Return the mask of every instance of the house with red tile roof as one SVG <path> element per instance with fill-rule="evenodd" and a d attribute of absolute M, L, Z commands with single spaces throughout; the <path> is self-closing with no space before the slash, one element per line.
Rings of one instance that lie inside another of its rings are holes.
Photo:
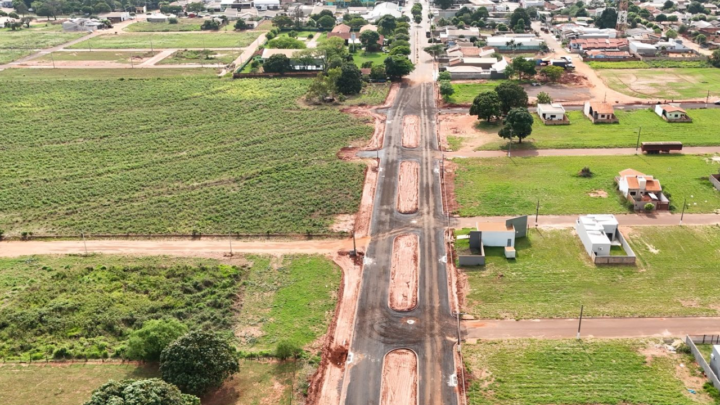
<path fill-rule="evenodd" d="M 629 168 L 620 172 L 618 177 L 615 178 L 619 190 L 636 211 L 646 210 L 646 206 L 649 204 L 653 206 L 652 211 L 657 210 L 669 210 L 669 201 L 662 191 L 662 187 L 659 181 L 652 176 L 640 172 Z"/>

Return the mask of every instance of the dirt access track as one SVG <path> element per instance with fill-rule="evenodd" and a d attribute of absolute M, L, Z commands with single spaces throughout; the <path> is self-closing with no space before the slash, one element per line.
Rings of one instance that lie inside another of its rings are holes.
<path fill-rule="evenodd" d="M 382 385 L 380 401 L 380 405 L 417 405 L 417 385 L 418 381 L 417 374 L 417 357 L 415 353 L 406 349 L 399 349 L 390 352 L 385 356 L 382 373 Z"/>
<path fill-rule="evenodd" d="M 393 245 L 393 253 L 389 288 L 388 301 L 390 308 L 396 311 L 409 311 L 413 309 L 417 306 L 418 294 L 418 274 L 419 270 L 418 261 L 418 236 L 414 234 L 403 234 L 395 238 Z"/>
<path fill-rule="evenodd" d="M 419 173 L 419 164 L 414 161 L 401 161 L 398 179 L 397 202 L 397 211 L 403 214 L 412 214 L 417 212 L 418 208 L 418 201 L 419 185 L 418 181 Z"/>
<path fill-rule="evenodd" d="M 418 116 L 414 115 L 406 115 L 403 119 L 403 127 L 402 146 L 406 148 L 415 148 L 419 145 L 420 129 L 420 121 Z"/>

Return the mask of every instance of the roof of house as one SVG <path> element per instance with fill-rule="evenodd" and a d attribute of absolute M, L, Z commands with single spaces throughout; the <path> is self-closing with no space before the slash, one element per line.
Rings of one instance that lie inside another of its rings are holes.
<path fill-rule="evenodd" d="M 645 177 L 646 180 L 645 191 L 652 192 L 661 192 L 662 188 L 657 180 L 652 178 L 652 176 L 648 176 L 650 177 Z M 635 177 L 631 176 L 626 178 L 628 185 L 628 189 L 640 189 L 638 178 L 643 176 Z"/>
<path fill-rule="evenodd" d="M 482 223 L 478 222 L 476 226 L 478 231 L 485 232 L 510 231 L 514 231 L 514 227 L 506 225 L 506 223 L 502 222 L 498 222 Z"/>
<path fill-rule="evenodd" d="M 630 168 L 629 168 L 619 172 L 619 173 L 621 177 L 630 176 L 646 176 L 645 174 Z"/>
<path fill-rule="evenodd" d="M 489 64 L 491 65 L 497 63 L 498 61 L 496 58 L 492 57 L 466 57 L 462 58 L 463 63 L 468 64 Z"/>
<path fill-rule="evenodd" d="M 351 27 L 345 24 L 339 24 L 333 28 L 331 32 L 336 33 L 348 33 L 351 31 Z"/>
<path fill-rule="evenodd" d="M 632 55 L 627 51 L 610 51 L 599 49 L 594 49 L 596 50 L 591 50 L 587 51 L 587 54 L 591 56 L 601 56 L 601 55 L 605 57 L 631 57 Z"/>
<path fill-rule="evenodd" d="M 686 113 L 686 111 L 680 107 L 678 106 L 671 105 L 667 104 L 669 105 L 662 105 L 661 108 L 666 112 L 679 112 Z"/>
<path fill-rule="evenodd" d="M 98 16 L 106 18 L 117 17 L 117 18 L 129 16 L 129 12 L 107 12 L 109 13 L 104 13 Z"/>
<path fill-rule="evenodd" d="M 361 33 L 368 30 L 377 32 L 378 29 L 376 25 L 371 24 L 367 24 L 367 25 L 362 26 L 359 31 Z"/>
<path fill-rule="evenodd" d="M 290 59 L 293 55 L 302 50 L 296 49 L 273 49 L 265 48 L 262 53 L 262 59 L 266 59 L 274 55 L 280 54 L 284 55 Z"/>
<path fill-rule="evenodd" d="M 613 114 L 614 110 L 612 105 L 608 103 L 596 102 L 590 102 L 590 107 L 596 112 L 600 114 Z"/>
<path fill-rule="evenodd" d="M 557 103 L 554 103 L 550 104 L 538 104 L 537 107 L 538 110 L 547 113 L 560 113 L 564 114 L 565 113 L 565 109 L 564 108 L 561 104 Z"/>
<path fill-rule="evenodd" d="M 626 47 L 628 44 L 628 40 L 621 38 L 582 38 L 580 39 L 574 39 L 569 42 L 572 44 L 576 44 L 584 48 L 613 48 Z"/>

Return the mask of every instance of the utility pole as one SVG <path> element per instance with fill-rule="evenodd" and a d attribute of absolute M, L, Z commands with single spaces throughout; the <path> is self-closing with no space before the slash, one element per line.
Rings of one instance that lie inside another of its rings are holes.
<path fill-rule="evenodd" d="M 84 246 L 85 254 L 85 256 L 88 256 L 88 252 L 85 238 L 84 233 L 84 231 L 82 231 L 81 234 Z"/>
<path fill-rule="evenodd" d="M 641 131 L 641 127 L 639 127 L 638 132 L 638 136 L 636 145 L 636 149 L 635 153 L 636 155 L 638 154 L 638 150 L 640 142 Z"/>
<path fill-rule="evenodd" d="M 55 65 L 53 53 L 51 51 L 50 55 L 52 62 L 53 69 L 57 68 L 56 67 Z"/>
<path fill-rule="evenodd" d="M 579 340 L 580 338 L 581 325 L 582 321 L 584 305 L 581 305 L 581 309 L 580 313 L 578 329 L 576 338 Z"/>
<path fill-rule="evenodd" d="M 512 138 L 510 138 L 508 145 L 508 152 L 507 156 L 510 157 L 511 157 L 511 150 L 512 142 Z"/>
<path fill-rule="evenodd" d="M 233 255 L 232 240 L 232 236 L 230 233 L 229 238 L 230 255 L 231 256 Z"/>
<path fill-rule="evenodd" d="M 706 100 L 705 105 L 706 103 L 706 107 L 707 109 L 707 105 L 709 101 L 709 96 L 710 92 L 709 89 L 706 96 Z"/>
<path fill-rule="evenodd" d="M 682 221 L 683 221 L 684 214 L 686 207 L 686 199 L 685 197 L 683 204 L 682 212 L 681 214 L 680 223 L 678 224 L 682 225 Z"/>
<path fill-rule="evenodd" d="M 357 256 L 356 242 L 355 233 L 355 232 L 352 233 L 353 247 L 353 252 L 352 256 Z"/>
<path fill-rule="evenodd" d="M 131 54 L 130 59 L 131 65 L 131 69 L 133 69 L 134 68 L 133 57 Z"/>
<path fill-rule="evenodd" d="M 535 226 L 537 229 L 538 224 L 539 206 L 539 198 L 537 201 L 536 210 Z"/>

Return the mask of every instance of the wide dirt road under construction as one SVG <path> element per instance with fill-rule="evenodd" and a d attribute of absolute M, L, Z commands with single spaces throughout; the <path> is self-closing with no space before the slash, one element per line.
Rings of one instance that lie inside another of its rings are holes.
<path fill-rule="evenodd" d="M 384 146 L 379 167 L 379 176 L 371 227 L 371 241 L 366 250 L 362 286 L 358 301 L 356 321 L 343 387 L 343 403 L 357 405 L 385 403 L 389 398 L 381 399 L 382 393 L 407 393 L 408 398 L 393 396 L 392 404 L 458 404 L 455 373 L 454 348 L 457 339 L 455 318 L 452 312 L 445 261 L 444 227 L 447 221 L 442 209 L 441 167 L 435 130 L 436 112 L 433 85 L 431 80 L 403 83 L 392 105 L 387 111 Z M 393 246 L 396 237 L 410 234 L 418 237 L 418 250 L 417 305 L 410 310 L 398 311 L 389 308 Z M 403 162 L 415 162 L 418 166 L 418 208 L 415 213 L 400 214 L 397 205 L 400 168 Z M 384 367 L 387 354 L 397 349 L 410 349 L 417 357 L 416 378 L 404 377 L 408 370 L 394 370 L 391 364 Z M 417 147 L 403 147 L 403 121 L 407 115 L 417 116 L 419 134 Z M 422 46 L 417 37 L 426 27 L 413 29 L 413 52 L 419 58 L 414 76 L 426 77 L 432 66 L 424 54 L 418 55 L 417 50 Z M 416 389 L 386 386 L 392 384 L 403 385 L 417 383 Z"/>

